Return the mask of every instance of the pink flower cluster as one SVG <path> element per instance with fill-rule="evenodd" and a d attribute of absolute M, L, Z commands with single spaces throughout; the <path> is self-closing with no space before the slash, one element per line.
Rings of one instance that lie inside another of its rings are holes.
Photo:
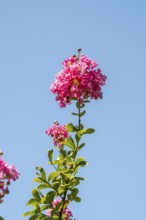
<path fill-rule="evenodd" d="M 9 193 L 8 186 L 9 184 L 10 186 L 11 180 L 15 180 L 14 181 L 18 178 L 20 174 L 18 172 L 15 168 L 14 165 L 7 165 L 9 164 L 2 159 L 2 153 L 0 156 L 0 203 L 4 202 L 2 198 L 6 195 L 5 194 Z"/>
<path fill-rule="evenodd" d="M 66 215 L 65 219 L 68 220 L 73 220 L 73 218 L 71 217 L 73 217 L 72 213 L 69 208 L 67 208 L 63 211 L 64 212 L 62 213 Z M 52 204 L 52 205 L 54 209 L 58 203 L 61 202 L 61 199 L 55 199 Z M 52 217 L 51 216 L 52 209 L 47 209 L 46 214 L 48 217 Z"/>
<path fill-rule="evenodd" d="M 55 121 L 53 126 L 52 126 L 46 130 L 46 134 L 47 134 L 52 137 L 53 137 L 54 145 L 60 147 L 64 144 L 63 143 L 64 139 L 68 137 L 68 132 L 66 130 L 65 126 L 58 125 L 60 124 L 56 121 Z"/>
<path fill-rule="evenodd" d="M 95 67 L 99 66 L 98 65 L 96 61 L 91 59 L 84 55 L 82 55 L 77 57 L 73 56 L 63 61 L 63 68 L 56 76 L 55 80 L 52 84 L 50 90 L 50 91 L 56 95 L 56 99 L 58 102 L 60 107 L 64 107 L 68 104 L 71 104 L 71 100 L 74 98 L 78 99 L 81 103 L 85 100 L 90 99 L 95 99 L 102 98 L 102 94 L 101 87 L 105 84 L 106 78 L 106 76 L 102 74 L 102 73 L 101 69 Z"/>

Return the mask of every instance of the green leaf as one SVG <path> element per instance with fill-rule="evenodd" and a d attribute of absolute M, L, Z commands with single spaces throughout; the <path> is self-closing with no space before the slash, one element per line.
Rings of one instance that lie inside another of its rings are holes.
<path fill-rule="evenodd" d="M 61 194 L 65 192 L 66 191 L 66 187 L 64 185 L 60 185 L 60 187 L 58 189 L 58 193 Z"/>
<path fill-rule="evenodd" d="M 43 215 L 39 215 L 36 220 L 44 220 L 44 216 Z"/>
<path fill-rule="evenodd" d="M 40 208 L 38 204 L 37 204 L 35 205 L 34 206 L 34 211 L 33 209 L 34 214 L 40 214 L 41 212 Z"/>
<path fill-rule="evenodd" d="M 38 178 L 34 178 L 33 181 L 34 182 L 42 183 L 46 183 L 46 181 L 45 181 L 40 177 L 36 177 Z"/>
<path fill-rule="evenodd" d="M 73 172 L 70 172 L 70 169 L 67 169 L 65 172 L 61 172 L 60 175 L 66 180 L 70 180 L 74 177 L 70 174 Z"/>
<path fill-rule="evenodd" d="M 51 164 L 55 165 L 59 163 L 59 160 L 58 159 L 51 162 L 48 162 L 48 164 L 50 164 L 53 165 Z"/>
<path fill-rule="evenodd" d="M 77 144 L 78 144 L 81 138 L 81 135 L 79 135 L 78 131 L 75 136 L 75 137 Z"/>
<path fill-rule="evenodd" d="M 79 177 L 73 177 L 77 180 L 85 180 L 85 178 Z"/>
<path fill-rule="evenodd" d="M 31 211 L 27 211 L 29 212 L 26 212 L 22 215 L 25 217 L 31 215 Z M 0 220 L 1 220 L 1 219 L 0 218 Z"/>
<path fill-rule="evenodd" d="M 52 180 L 53 178 L 58 176 L 59 174 L 59 172 L 57 171 L 53 172 L 51 172 L 48 177 L 48 181 Z"/>
<path fill-rule="evenodd" d="M 53 220 L 59 220 L 59 216 L 55 214 L 53 216 Z"/>
<path fill-rule="evenodd" d="M 56 194 L 56 192 L 55 191 L 51 191 L 48 193 L 43 197 L 42 196 L 41 203 L 46 204 L 52 204 L 53 201 Z"/>
<path fill-rule="evenodd" d="M 85 106 L 85 104 L 81 104 L 80 107 L 80 108 L 84 108 Z"/>
<path fill-rule="evenodd" d="M 38 216 L 39 215 L 34 215 L 30 217 L 29 220 L 36 220 Z"/>
<path fill-rule="evenodd" d="M 76 106 L 79 110 L 80 108 L 80 102 L 78 100 L 76 103 Z"/>
<path fill-rule="evenodd" d="M 87 103 L 91 102 L 89 101 L 91 100 L 85 100 L 82 102 Z"/>
<path fill-rule="evenodd" d="M 66 156 L 66 150 L 65 150 L 61 148 L 60 149 L 60 156 L 56 158 L 59 160 L 62 159 Z"/>
<path fill-rule="evenodd" d="M 40 190 L 44 189 L 51 188 L 49 184 L 45 183 L 43 184 L 41 184 L 37 186 L 37 189 Z"/>
<path fill-rule="evenodd" d="M 71 157 L 71 159 L 74 159 L 76 157 L 77 153 L 76 151 L 71 150 L 66 153 Z M 73 160 L 71 160 L 71 161 L 72 161 Z"/>
<path fill-rule="evenodd" d="M 77 128 L 71 123 L 70 123 L 65 126 L 65 127 L 68 132 L 76 132 L 77 130 Z"/>
<path fill-rule="evenodd" d="M 52 186 L 52 188 L 56 190 L 57 192 L 60 185 L 60 181 L 57 182 L 53 182 L 51 186 Z"/>
<path fill-rule="evenodd" d="M 84 157 L 81 157 L 76 159 L 76 163 L 80 163 L 78 162 L 83 161 L 85 160 Z"/>
<path fill-rule="evenodd" d="M 30 212 L 31 213 L 28 215 L 33 216 L 39 213 L 37 212 L 40 212 L 40 209 L 38 209 L 39 206 L 38 205 L 34 205 L 34 210 Z"/>
<path fill-rule="evenodd" d="M 77 188 L 72 188 L 74 189 L 70 189 L 71 193 L 72 194 L 68 194 L 67 196 L 70 201 L 73 201 L 74 199 L 77 195 L 79 191 Z"/>
<path fill-rule="evenodd" d="M 72 154 L 67 155 L 64 159 L 65 160 L 63 161 L 72 162 Z"/>
<path fill-rule="evenodd" d="M 60 181 L 61 179 L 60 175 L 58 176 L 57 176 L 52 179 L 52 183 Z"/>
<path fill-rule="evenodd" d="M 41 211 L 43 211 L 49 208 L 49 205 L 45 205 L 41 206 Z"/>
<path fill-rule="evenodd" d="M 74 188 L 76 186 L 80 184 L 80 181 L 74 178 L 72 181 L 70 181 L 68 188 L 70 190 Z"/>
<path fill-rule="evenodd" d="M 83 134 L 90 134 L 95 132 L 95 129 L 90 128 L 85 130 L 87 131 Z"/>
<path fill-rule="evenodd" d="M 26 205 L 29 206 L 34 205 L 32 206 L 36 205 L 40 203 L 40 199 L 34 198 L 33 198 L 29 200 Z"/>
<path fill-rule="evenodd" d="M 75 195 L 77 195 L 79 191 L 78 188 L 74 188 L 70 191 Z"/>
<path fill-rule="evenodd" d="M 67 194 L 67 197 L 69 201 L 72 201 L 74 196 L 71 194 Z"/>
<path fill-rule="evenodd" d="M 74 197 L 74 201 L 79 202 L 81 201 L 81 198 L 79 197 Z"/>
<path fill-rule="evenodd" d="M 80 115 L 81 117 L 86 114 L 86 113 L 85 109 L 81 114 L 80 112 Z"/>
<path fill-rule="evenodd" d="M 78 115 L 80 114 L 76 113 L 72 112 L 74 113 L 70 113 L 75 116 L 80 116 Z"/>
<path fill-rule="evenodd" d="M 82 135 L 86 134 L 90 134 L 95 132 L 95 130 L 91 128 L 87 129 L 83 129 L 77 132 L 76 135 L 78 139 L 80 139 Z"/>
<path fill-rule="evenodd" d="M 37 189 L 33 189 L 32 192 L 33 197 L 40 199 L 40 195 Z"/>
<path fill-rule="evenodd" d="M 44 217 L 43 220 L 48 220 L 48 217 Z"/>
<path fill-rule="evenodd" d="M 84 125 L 82 124 L 80 124 L 80 130 L 84 129 Z"/>
<path fill-rule="evenodd" d="M 87 165 L 87 161 L 84 161 L 86 160 L 82 157 L 83 158 L 77 158 L 76 163 L 77 166 L 83 166 Z"/>
<path fill-rule="evenodd" d="M 53 150 L 49 150 L 48 153 L 48 157 L 50 162 L 52 162 L 53 154 Z"/>
<path fill-rule="evenodd" d="M 70 99 L 73 100 L 77 101 L 78 99 L 74 97 Z"/>
<path fill-rule="evenodd" d="M 87 162 L 85 161 L 81 161 L 76 165 L 80 166 L 84 166 L 87 165 Z"/>
<path fill-rule="evenodd" d="M 84 133 L 85 135 L 86 129 L 81 129 L 83 130 L 78 131 L 76 135 L 81 138 L 81 137 Z"/>
<path fill-rule="evenodd" d="M 78 147 L 78 151 L 79 150 L 85 146 L 85 143 L 83 143 Z"/>
<path fill-rule="evenodd" d="M 72 149 L 75 149 L 75 145 L 74 141 L 71 137 L 67 137 L 64 142 L 64 146 L 65 145 Z"/>
<path fill-rule="evenodd" d="M 58 216 L 59 218 L 59 213 L 57 209 L 55 208 L 57 207 L 53 208 L 51 212 L 52 218 L 54 220 L 54 216 Z"/>
<path fill-rule="evenodd" d="M 41 167 L 36 167 L 36 170 L 40 171 L 42 179 L 46 180 L 46 175 L 45 170 Z"/>

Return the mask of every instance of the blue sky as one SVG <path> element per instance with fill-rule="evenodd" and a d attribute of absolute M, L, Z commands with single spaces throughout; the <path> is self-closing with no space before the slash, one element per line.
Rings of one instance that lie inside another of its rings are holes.
<path fill-rule="evenodd" d="M 37 0 L 12 0 L 0 1 L 0 130 L 0 147 L 4 154 L 4 159 L 10 163 L 14 163 L 21 174 L 20 179 L 10 186 L 10 195 L 5 197 L 5 201 L 0 207 L 0 214 L 7 220 L 23 220 L 22 214 L 29 209 L 25 205 L 31 195 L 31 190 L 37 186 L 31 181 L 35 176 L 35 167 L 41 165 L 49 174 L 51 170 L 47 163 L 47 150 L 52 148 L 52 140 L 45 135 L 45 130 L 51 125 L 56 118 L 62 125 L 74 120 L 71 114 L 73 105 L 61 110 L 55 101 L 55 97 L 48 90 L 56 74 L 61 68 L 61 62 L 66 58 L 76 53 L 76 48 L 81 47 L 84 54 L 97 60 L 108 78 L 107 85 L 103 88 L 104 98 L 99 101 L 94 101 L 88 105 L 84 123 L 88 127 L 96 128 L 96 133 L 85 138 L 87 145 L 81 154 L 88 160 L 89 165 L 80 172 L 87 180 L 80 185 L 80 195 L 83 201 L 79 204 L 74 203 L 70 206 L 76 220 L 87 220 L 92 219 L 107 220 L 146 220 L 146 207 L 146 137 L 145 133 L 146 127 L 146 105 L 145 101 L 146 89 L 145 83 L 146 79 L 146 53 L 146 29 L 145 25 L 146 17 L 146 2 L 142 0 L 125 0 L 121 1 L 111 0 L 69 1 L 45 0 L 41 1 Z"/>

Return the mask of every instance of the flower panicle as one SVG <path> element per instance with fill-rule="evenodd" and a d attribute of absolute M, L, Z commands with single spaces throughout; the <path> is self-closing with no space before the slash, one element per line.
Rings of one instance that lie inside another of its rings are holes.
<path fill-rule="evenodd" d="M 62 201 L 61 199 L 54 199 L 52 203 L 52 209 L 50 208 L 46 210 L 46 215 L 51 218 L 52 214 L 51 213 L 54 207 L 55 209 L 56 205 Z M 68 207 L 63 210 L 63 214 L 65 214 L 65 220 L 76 220 L 74 219 L 73 219 L 73 215 L 70 209 Z"/>
<path fill-rule="evenodd" d="M 56 76 L 55 80 L 52 84 L 50 90 L 50 91 L 56 95 L 56 100 L 61 108 L 67 106 L 65 105 L 71 104 L 72 99 L 77 98 L 82 104 L 84 100 L 93 99 L 97 100 L 102 98 L 102 91 L 101 89 L 105 84 L 107 77 L 103 74 L 101 69 L 96 67 L 98 67 L 98 63 L 94 60 L 91 59 L 84 55 L 80 54 L 81 50 L 79 47 L 78 52 L 78 57 L 74 55 L 74 56 L 70 57 L 62 62 L 63 68 Z"/>
<path fill-rule="evenodd" d="M 3 160 L 2 155 L 3 155 L 1 151 L 0 156 L 0 203 L 4 202 L 3 201 L 3 199 L 6 193 L 7 195 L 9 192 L 8 186 L 9 186 L 12 180 L 15 181 L 17 180 L 20 174 L 19 173 L 15 168 L 14 165 L 10 165 L 5 161 Z"/>
<path fill-rule="evenodd" d="M 53 139 L 54 145 L 60 147 L 64 146 L 63 145 L 63 141 L 66 140 L 64 139 L 68 137 L 68 133 L 65 127 L 65 125 L 59 125 L 58 121 L 55 121 L 53 126 L 49 127 L 46 131 L 46 135 L 47 133 L 49 137 L 50 135 Z"/>

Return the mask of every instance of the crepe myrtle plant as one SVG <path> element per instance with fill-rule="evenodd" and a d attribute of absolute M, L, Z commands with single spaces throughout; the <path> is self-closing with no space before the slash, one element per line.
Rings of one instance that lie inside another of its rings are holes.
<path fill-rule="evenodd" d="M 51 86 L 50 91 L 56 96 L 56 100 L 62 109 L 73 102 L 76 102 L 76 111 L 71 114 L 76 117 L 77 121 L 76 124 L 70 123 L 66 125 L 60 125 L 58 121 L 54 121 L 54 124 L 46 130 L 46 134 L 52 137 L 55 148 L 48 150 L 48 164 L 54 167 L 54 171 L 47 175 L 45 171 L 42 167 L 36 167 L 37 172 L 34 181 L 38 184 L 36 188 L 32 190 L 32 197 L 27 204 L 29 206 L 33 206 L 33 210 L 24 213 L 24 216 L 29 216 L 29 220 L 73 220 L 74 218 L 69 206 L 72 201 L 80 203 L 81 199 L 79 196 L 79 183 L 85 179 L 82 177 L 78 176 L 78 169 L 87 165 L 87 161 L 82 157 L 77 157 L 80 150 L 85 147 L 85 143 L 82 142 L 82 135 L 90 134 L 94 132 L 94 128 L 85 128 L 80 119 L 86 114 L 85 106 L 86 108 L 86 103 L 88 103 L 93 99 L 97 100 L 102 98 L 102 87 L 106 81 L 106 77 L 98 67 L 97 61 L 91 59 L 84 55 L 81 55 L 81 49 L 78 49 L 78 56 L 75 55 L 63 61 L 63 69 L 57 74 L 55 79 Z M 58 154 L 57 158 L 54 158 L 54 151 L 57 150 Z"/>
<path fill-rule="evenodd" d="M 12 180 L 15 181 L 17 180 L 20 174 L 19 173 L 15 168 L 14 165 L 10 165 L 5 161 L 4 161 L 2 157 L 3 153 L 4 152 L 0 151 L 0 203 L 3 203 L 5 195 L 8 194 L 9 194 L 9 185 L 10 185 Z"/>
<path fill-rule="evenodd" d="M 9 185 L 10 185 L 12 180 L 15 181 L 17 180 L 20 174 L 19 173 L 15 168 L 14 165 L 10 165 L 5 161 L 3 160 L 2 155 L 3 157 L 3 153 L 4 152 L 0 151 L 0 204 L 4 202 L 4 198 L 6 194 L 9 194 Z M 5 220 L 1 217 L 0 215 L 0 220 Z"/>

